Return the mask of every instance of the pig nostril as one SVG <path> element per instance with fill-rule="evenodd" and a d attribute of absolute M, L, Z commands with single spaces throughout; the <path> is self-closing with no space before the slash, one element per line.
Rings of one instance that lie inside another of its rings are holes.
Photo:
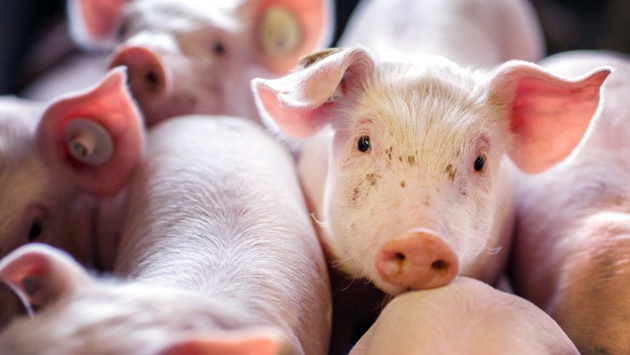
<path fill-rule="evenodd" d="M 431 268 L 436 271 L 438 272 L 442 272 L 448 270 L 449 266 L 449 264 L 447 261 L 441 260 L 437 260 L 431 264 Z"/>
<path fill-rule="evenodd" d="M 400 253 L 395 253 L 393 259 L 398 262 L 403 262 L 406 258 L 404 254 Z"/>
<path fill-rule="evenodd" d="M 154 71 L 150 71 L 146 73 L 145 78 L 149 91 L 154 92 L 158 91 L 160 78 L 158 74 Z"/>

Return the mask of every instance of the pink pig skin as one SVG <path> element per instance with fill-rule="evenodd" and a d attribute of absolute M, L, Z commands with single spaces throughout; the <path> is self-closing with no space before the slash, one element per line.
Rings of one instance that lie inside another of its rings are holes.
<path fill-rule="evenodd" d="M 96 85 L 81 91 L 70 93 L 43 104 L 7 97 L 0 99 L 0 182 L 3 192 L 0 196 L 0 257 L 30 241 L 42 242 L 64 249 L 85 265 L 100 268 L 111 268 L 112 242 L 117 232 L 120 206 L 124 201 L 124 187 L 141 157 L 141 144 L 143 132 L 141 119 L 125 88 L 125 69 L 118 68 L 112 71 Z M 76 118 L 84 118 L 100 124 L 108 133 L 113 145 L 113 155 L 104 163 L 92 165 L 77 160 L 70 154 L 64 138 L 64 132 Z"/>
<path fill-rule="evenodd" d="M 564 75 L 571 75 L 603 65 L 611 65 L 616 69 L 603 86 L 603 102 L 591 128 L 578 148 L 568 160 L 539 175 L 519 175 L 517 230 L 515 241 L 512 276 L 515 291 L 533 302 L 549 313 L 563 328 L 583 354 L 622 354 L 630 352 L 630 275 L 628 266 L 630 226 L 628 213 L 630 193 L 628 186 L 630 163 L 627 152 L 630 136 L 628 107 L 630 82 L 630 63 L 627 58 L 606 52 L 574 51 L 551 56 L 541 63 L 548 68 Z"/>
<path fill-rule="evenodd" d="M 0 347 L 28 354 L 54 349 L 61 353 L 131 354 L 141 349 L 145 354 L 213 353 L 236 354 L 327 354 L 330 333 L 330 288 L 323 254 L 305 206 L 292 156 L 259 127 L 245 119 L 190 116 L 166 121 L 155 126 L 148 135 L 146 154 L 129 187 L 129 200 L 114 272 L 131 280 L 122 282 L 96 281 L 75 265 L 68 267 L 50 252 L 39 252 L 47 265 L 42 272 L 16 253 L 0 264 L 0 279 L 23 291 L 40 310 L 32 319 L 16 319 L 0 336 Z M 44 286 L 31 295 L 21 281 L 30 277 Z M 253 339 L 266 346 L 255 345 L 251 353 L 241 349 Z M 235 343 L 233 352 L 215 350 L 226 342 Z"/>
<path fill-rule="evenodd" d="M 437 289 L 410 292 L 396 297 L 385 307 L 377 321 L 360 340 L 349 355 L 380 354 L 479 354 L 580 354 L 556 322 L 545 313 L 531 303 L 517 296 L 499 291 L 475 279 L 461 277 L 456 279 L 448 285 Z"/>
<path fill-rule="evenodd" d="M 85 48 L 112 52 L 109 61 L 111 66 L 126 65 L 129 69 L 129 85 L 149 125 L 170 117 L 185 114 L 224 114 L 260 120 L 251 96 L 249 81 L 254 77 L 272 78 L 288 73 L 302 55 L 325 46 L 331 39 L 334 26 L 332 0 L 230 0 L 226 1 L 164 0 L 68 0 L 68 12 L 73 38 Z M 52 73 L 42 84 L 43 88 L 31 87 L 30 92 L 37 94 L 60 87 Z M 102 58 L 96 55 L 95 60 L 79 60 L 87 71 Z M 73 67 L 66 68 L 71 82 Z"/>
<path fill-rule="evenodd" d="M 463 66 L 483 67 L 490 68 L 510 59 L 520 59 L 530 61 L 538 61 L 544 55 L 544 40 L 540 26 L 533 8 L 528 0 L 422 0 L 362 0 L 355 10 L 339 42 L 344 47 L 363 45 L 373 48 L 378 48 L 381 55 L 395 56 L 399 52 L 414 52 L 441 55 Z"/>

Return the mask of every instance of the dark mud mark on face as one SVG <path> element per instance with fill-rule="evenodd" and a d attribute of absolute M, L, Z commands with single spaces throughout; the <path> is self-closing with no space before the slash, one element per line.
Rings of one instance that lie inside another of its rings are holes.
<path fill-rule="evenodd" d="M 401 180 L 400 186 L 403 188 L 407 187 L 406 186 L 406 182 L 403 180 L 402 182 Z"/>
<path fill-rule="evenodd" d="M 369 190 L 376 185 L 381 176 L 377 174 L 373 173 L 365 174 L 365 178 L 353 189 L 352 201 L 355 205 L 359 203 L 366 198 L 369 194 Z"/>
<path fill-rule="evenodd" d="M 386 154 L 389 160 L 392 160 L 392 155 L 393 147 L 389 147 L 391 148 L 385 150 L 385 154 Z"/>
<path fill-rule="evenodd" d="M 371 174 L 366 174 L 366 180 L 369 184 L 371 186 L 377 185 L 376 184 L 380 178 L 380 176 L 373 173 L 369 173 Z"/>
<path fill-rule="evenodd" d="M 449 180 L 453 181 L 455 179 L 456 175 L 456 170 L 454 169 L 452 164 L 448 164 L 446 168 L 445 167 L 445 171 L 448 175 Z"/>
<path fill-rule="evenodd" d="M 410 166 L 414 166 L 413 165 L 415 162 L 415 156 L 411 155 L 407 157 L 407 159 Z"/>

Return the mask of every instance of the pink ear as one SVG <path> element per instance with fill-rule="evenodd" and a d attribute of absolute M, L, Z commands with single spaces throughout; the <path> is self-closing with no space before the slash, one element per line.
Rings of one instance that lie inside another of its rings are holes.
<path fill-rule="evenodd" d="M 284 344 L 279 334 L 273 330 L 260 330 L 225 332 L 221 334 L 200 334 L 188 337 L 172 345 L 160 352 L 160 355 L 212 355 L 216 354 L 227 355 L 266 355 L 281 354 L 283 349 Z"/>
<path fill-rule="evenodd" d="M 514 134 L 515 142 L 508 152 L 510 157 L 521 170 L 530 173 L 541 172 L 568 156 L 578 144 L 584 135 L 599 105 L 601 85 L 612 70 L 608 68 L 601 68 L 575 80 L 568 80 L 552 75 L 540 67 L 526 62 L 512 61 L 500 66 L 491 82 L 491 96 L 501 104 L 507 105 L 511 130 Z"/>
<path fill-rule="evenodd" d="M 332 39 L 333 21 L 333 6 L 331 0 L 245 0 L 243 4 L 243 9 L 252 8 L 252 3 L 257 3 L 254 8 L 255 13 L 249 17 L 256 19 L 253 27 L 262 64 L 269 70 L 277 75 L 283 75 L 296 65 L 297 61 L 300 56 L 328 45 Z"/>
<path fill-rule="evenodd" d="M 117 27 L 119 23 L 123 8 L 127 0 L 69 0 L 68 5 L 68 12 L 72 34 L 79 43 L 88 47 L 103 46 L 107 44 L 115 37 Z"/>
<path fill-rule="evenodd" d="M 330 122 L 330 117 L 326 114 L 330 106 L 334 104 L 334 96 L 341 85 L 342 92 L 347 91 L 349 85 L 355 84 L 363 79 L 373 69 L 373 61 L 367 52 L 361 47 L 349 49 L 341 49 L 322 51 L 309 56 L 308 59 L 313 59 L 313 63 L 307 63 L 306 68 L 300 69 L 284 77 L 272 80 L 261 79 L 257 78 L 252 81 L 252 85 L 260 113 L 266 119 L 275 121 L 286 134 L 295 137 L 302 137 L 314 134 Z"/>
<path fill-rule="evenodd" d="M 78 186 L 88 192 L 105 197 L 114 195 L 122 189 L 140 160 L 144 141 L 144 130 L 140 114 L 126 87 L 126 71 L 119 67 L 110 71 L 103 81 L 87 91 L 66 96 L 56 100 L 44 113 L 37 131 L 37 141 L 41 153 L 54 170 L 75 179 Z"/>
<path fill-rule="evenodd" d="M 54 301 L 63 294 L 79 285 L 92 282 L 86 271 L 66 253 L 45 244 L 31 243 L 17 249 L 0 260 L 0 279 L 15 290 L 23 299 L 26 304 L 31 306 L 35 309 L 39 309 Z"/>

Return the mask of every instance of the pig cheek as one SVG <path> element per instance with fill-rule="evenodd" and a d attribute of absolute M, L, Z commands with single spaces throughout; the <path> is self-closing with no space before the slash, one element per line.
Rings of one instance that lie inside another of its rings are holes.
<path fill-rule="evenodd" d="M 371 263 L 376 249 L 377 236 L 382 225 L 379 221 L 383 218 L 382 204 L 373 197 L 378 195 L 377 187 L 379 178 L 378 173 L 346 172 L 346 179 L 337 179 L 330 185 L 330 193 L 331 199 L 328 204 L 329 227 L 330 233 L 335 240 L 338 249 L 337 256 L 341 269 L 357 277 L 364 276 L 372 267 Z"/>
<path fill-rule="evenodd" d="M 460 264 L 462 270 L 472 263 L 482 253 L 487 244 L 490 239 L 491 227 L 493 223 L 494 208 L 503 208 L 500 206 L 496 206 L 496 197 L 492 187 L 492 176 L 483 176 L 485 177 L 471 179 L 459 184 L 454 194 L 458 196 L 459 201 L 455 203 L 463 207 L 459 211 L 454 213 L 451 217 L 450 229 L 455 237 L 455 243 L 459 246 Z"/>

